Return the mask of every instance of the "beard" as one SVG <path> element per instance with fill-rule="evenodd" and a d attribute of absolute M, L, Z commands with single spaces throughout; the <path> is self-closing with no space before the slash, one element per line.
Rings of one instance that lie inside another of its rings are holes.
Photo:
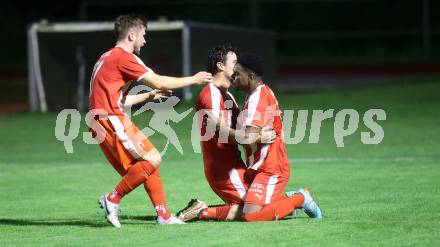
<path fill-rule="evenodd" d="M 140 47 L 134 47 L 133 52 L 135 55 L 140 55 L 140 49 L 141 51 Z"/>

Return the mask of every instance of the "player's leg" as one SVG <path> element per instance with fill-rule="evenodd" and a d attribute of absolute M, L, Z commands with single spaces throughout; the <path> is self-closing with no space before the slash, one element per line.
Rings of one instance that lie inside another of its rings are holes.
<path fill-rule="evenodd" d="M 148 179 L 144 180 L 143 184 L 146 191 L 156 211 L 157 215 L 157 222 L 160 224 L 169 224 L 184 223 L 174 217 L 166 207 L 165 195 L 162 181 L 160 176 L 159 165 L 161 164 L 162 160 L 161 156 L 159 152 L 154 146 L 136 126 L 132 123 L 127 123 L 126 130 L 128 137 L 134 145 L 134 148 L 141 157 L 137 159 L 148 162 L 158 169 L 153 172 L 154 173 L 149 174 Z"/>
<path fill-rule="evenodd" d="M 204 220 L 216 220 L 220 221 L 229 220 L 236 220 L 240 219 L 242 210 L 243 200 L 245 198 L 248 185 L 244 178 L 246 170 L 242 164 L 236 164 L 233 168 L 228 171 L 224 171 L 227 173 L 226 179 L 222 181 L 213 181 L 207 180 L 213 190 L 227 205 L 223 205 L 210 207 L 201 211 L 199 215 L 199 219 Z"/>
<path fill-rule="evenodd" d="M 160 171 L 158 168 L 154 173 L 150 175 L 144 183 L 144 187 L 156 211 L 157 217 L 157 222 L 160 224 L 182 224 L 185 223 L 175 217 L 171 213 L 166 206 L 165 193 L 164 194 L 163 184 L 160 175 Z"/>
<path fill-rule="evenodd" d="M 145 160 L 137 160 L 146 155 L 146 153 L 139 152 L 141 147 L 141 142 L 134 141 L 130 137 L 132 125 L 130 121 L 122 117 L 110 116 L 108 120 L 99 120 L 100 123 L 106 131 L 105 140 L 99 145 L 107 158 L 114 168 L 123 176 L 121 180 L 115 188 L 114 191 L 100 198 L 100 203 L 103 208 L 107 218 L 115 227 L 120 227 L 118 216 L 119 204 L 121 199 L 141 184 L 144 183 L 148 176 L 152 174 L 157 168 L 159 164 L 153 164 Z"/>
<path fill-rule="evenodd" d="M 288 197 L 284 199 L 273 202 L 263 207 L 258 205 L 250 205 L 253 206 L 259 206 L 261 210 L 255 211 L 256 210 L 244 211 L 242 219 L 247 222 L 260 221 L 267 221 L 278 220 L 283 218 L 290 214 L 297 208 L 301 207 L 304 201 L 304 196 L 298 193 L 291 197 Z"/>
<path fill-rule="evenodd" d="M 185 208 L 178 212 L 178 217 L 184 221 L 189 221 L 197 218 L 201 220 L 215 220 L 219 221 L 232 220 L 239 220 L 241 216 L 243 201 L 248 187 L 244 180 L 245 168 L 240 164 L 236 164 L 238 165 L 228 171 L 225 171 L 225 176 L 216 176 L 217 180 L 207 179 L 210 186 L 215 193 L 226 203 L 225 205 L 209 206 L 204 202 L 196 199 L 192 199 Z M 217 179 L 220 177 L 224 177 L 224 179 Z"/>
<path fill-rule="evenodd" d="M 301 194 L 296 194 L 291 197 L 287 197 L 282 192 L 288 182 L 288 178 L 285 178 L 278 175 L 266 173 L 258 173 L 255 177 L 247 193 L 243 210 L 243 214 L 242 221 L 267 221 L 280 219 L 292 213 L 295 208 L 302 207 L 304 200 L 304 196 Z"/>
<path fill-rule="evenodd" d="M 224 204 L 226 205 L 210 206 L 199 213 L 198 218 L 201 220 L 207 220 L 228 221 L 239 220 L 241 217 L 242 213 L 243 205 L 235 204 Z"/>
<path fill-rule="evenodd" d="M 162 181 L 160 176 L 159 165 L 161 164 L 162 160 L 161 156 L 159 152 L 154 146 L 137 127 L 132 123 L 128 129 L 128 135 L 132 142 L 136 143 L 135 147 L 137 151 L 142 155 L 141 159 L 149 162 L 157 168 L 155 172 L 149 175 L 148 179 L 144 180 L 144 187 L 156 211 L 157 215 L 157 222 L 160 224 L 183 224 L 180 220 L 173 216 L 167 208 L 166 205 L 165 195 Z"/>
<path fill-rule="evenodd" d="M 141 131 L 131 122 L 129 118 L 121 116 L 109 116 L 109 121 L 117 137 L 114 142 L 113 153 L 120 165 L 127 171 L 109 198 L 112 202 L 118 204 L 122 197 L 129 193 L 138 186 L 146 181 L 148 176 L 152 175 L 159 166 L 161 161 L 159 153 Z"/>
<path fill-rule="evenodd" d="M 313 198 L 309 189 L 307 188 L 302 188 L 297 192 L 300 193 L 304 196 L 304 202 L 302 206 L 303 210 L 310 218 L 321 219 L 323 216 L 321 210 L 319 206 L 316 202 L 314 198 Z"/>
<path fill-rule="evenodd" d="M 167 209 L 166 204 L 165 195 L 159 169 L 157 169 L 154 173 L 150 175 L 148 179 L 144 182 L 144 186 L 145 190 L 149 196 L 152 203 L 156 211 L 157 216 L 162 218 L 164 219 L 168 219 L 172 216 L 171 215 L 170 211 Z"/>
<path fill-rule="evenodd" d="M 114 201 L 111 197 L 117 195 L 116 190 L 112 190 L 114 191 L 100 197 L 98 203 L 103 210 L 107 220 L 109 222 L 116 227 L 121 227 L 119 220 L 119 203 L 115 203 L 111 202 Z M 110 136 L 106 135 L 106 142 L 102 143 L 99 145 L 104 154 L 109 162 L 121 176 L 124 176 L 127 172 L 125 168 L 122 166 L 114 155 L 114 152 L 111 151 L 110 145 L 107 143 L 113 143 L 112 141 L 108 141 L 107 138 Z"/>
<path fill-rule="evenodd" d="M 241 201 L 237 199 L 237 202 L 231 202 L 222 198 L 226 197 L 220 197 L 228 204 L 220 205 L 208 206 L 205 202 L 197 199 L 191 199 L 187 206 L 178 212 L 177 215 L 178 218 L 185 222 L 191 221 L 196 219 L 205 221 L 212 220 L 223 221 L 240 219 L 239 218 L 241 215 L 242 205 L 240 208 Z M 215 192 L 219 195 L 222 193 Z"/>

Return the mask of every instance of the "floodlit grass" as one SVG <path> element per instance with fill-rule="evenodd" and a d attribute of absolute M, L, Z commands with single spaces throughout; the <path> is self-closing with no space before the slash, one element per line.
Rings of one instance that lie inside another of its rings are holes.
<path fill-rule="evenodd" d="M 96 202 L 99 196 L 111 190 L 119 180 L 119 176 L 108 164 L 97 146 L 84 144 L 80 137 L 74 141 L 74 154 L 66 154 L 64 147 L 54 136 L 56 114 L 30 114 L 0 117 L 0 246 L 40 245 L 117 246 L 137 245 L 150 246 L 386 246 L 440 246 L 440 148 L 440 96 L 440 84 L 434 77 L 413 82 L 403 82 L 326 92 L 280 94 L 278 98 L 282 109 L 309 110 L 308 134 L 312 110 L 325 109 L 357 109 L 361 117 L 358 132 L 344 139 L 345 148 L 337 148 L 333 138 L 334 128 L 334 118 L 323 121 L 319 144 L 308 144 L 308 136 L 298 145 L 287 145 L 288 154 L 292 164 L 292 173 L 288 188 L 293 189 L 306 185 L 311 188 L 326 217 L 321 221 L 310 220 L 301 214 L 299 218 L 263 223 L 217 222 L 196 222 L 185 225 L 160 226 L 155 223 L 154 211 L 143 189 L 139 188 L 125 198 L 122 204 L 121 229 L 110 228 Z M 189 199 L 196 197 L 213 204 L 221 203 L 220 199 L 211 191 L 204 177 L 201 155 L 194 152 L 190 140 L 191 118 L 187 118 L 181 122 L 173 125 L 180 139 L 185 154 L 180 154 L 171 146 L 165 155 L 161 170 L 169 209 L 175 212 L 184 207 Z M 381 108 L 387 112 L 387 120 L 379 122 L 385 133 L 383 141 L 377 145 L 366 145 L 361 143 L 360 132 L 369 130 L 362 123 L 363 112 L 372 108 Z M 156 133 L 150 139 L 160 150 L 165 144 L 165 137 Z M 151 114 L 145 114 L 135 120 L 141 128 L 146 125 Z M 175 111 L 182 112 L 192 106 L 183 103 Z M 80 135 L 86 128 L 83 118 Z"/>

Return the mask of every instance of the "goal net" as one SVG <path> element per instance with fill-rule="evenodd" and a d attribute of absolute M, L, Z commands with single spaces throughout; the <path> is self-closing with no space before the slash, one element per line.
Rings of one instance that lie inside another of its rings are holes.
<path fill-rule="evenodd" d="M 83 111 L 88 110 L 89 82 L 93 66 L 101 54 L 114 46 L 113 22 L 102 22 L 96 23 L 88 22 L 86 23 L 33 23 L 28 30 L 28 52 L 29 102 L 31 111 L 58 111 L 68 108 L 73 108 Z M 236 47 L 241 51 L 256 52 L 262 57 L 265 65 L 265 79 L 269 82 L 275 82 L 274 37 L 272 32 L 212 24 L 177 21 L 167 22 L 149 22 L 146 39 L 147 43 L 145 48 L 141 50 L 140 58 L 157 73 L 174 76 L 188 76 L 206 68 L 208 49 L 221 44 L 230 44 Z M 189 87 L 176 92 L 177 96 L 184 99 L 192 99 L 193 93 Z"/>

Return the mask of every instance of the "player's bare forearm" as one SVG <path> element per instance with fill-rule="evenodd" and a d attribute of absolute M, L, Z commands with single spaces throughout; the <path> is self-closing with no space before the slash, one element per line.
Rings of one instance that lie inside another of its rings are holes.
<path fill-rule="evenodd" d="M 178 89 L 184 87 L 189 86 L 195 83 L 192 77 L 181 77 L 181 78 L 165 76 L 159 76 L 155 81 L 156 83 L 153 82 L 152 86 L 156 89 L 165 90 L 171 90 Z"/>
<path fill-rule="evenodd" d="M 172 90 L 181 88 L 195 84 L 201 84 L 208 81 L 212 80 L 212 74 L 205 72 L 200 72 L 193 76 L 187 77 L 178 77 L 164 76 L 153 73 L 155 72 L 150 72 L 145 75 L 141 80 L 141 82 L 155 89 L 164 90 Z"/>
<path fill-rule="evenodd" d="M 261 142 L 261 139 L 260 128 L 252 127 L 248 127 L 244 130 L 237 130 L 230 128 L 229 129 L 229 137 L 235 139 L 233 140 L 239 144 L 246 146 L 250 145 L 251 146 L 255 145 Z M 251 128 L 253 129 L 248 129 Z"/>
<path fill-rule="evenodd" d="M 259 143 L 261 143 L 261 128 L 258 127 L 248 126 L 245 129 L 245 137 L 246 143 L 244 144 L 248 145 L 253 146 Z"/>
<path fill-rule="evenodd" d="M 145 93 L 144 93 L 133 95 L 127 95 L 125 98 L 124 102 L 124 106 L 127 107 L 141 103 L 145 101 L 148 101 L 153 99 L 154 97 L 154 95 L 149 92 Z"/>

